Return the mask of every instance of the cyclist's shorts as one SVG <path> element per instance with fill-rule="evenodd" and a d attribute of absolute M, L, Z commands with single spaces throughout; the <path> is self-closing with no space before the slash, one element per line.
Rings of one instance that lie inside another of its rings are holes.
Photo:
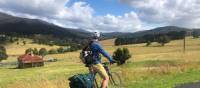
<path fill-rule="evenodd" d="M 94 65 L 92 65 L 93 70 L 98 73 L 101 77 L 102 78 L 104 79 L 109 78 L 109 77 L 105 69 L 101 63 Z"/>

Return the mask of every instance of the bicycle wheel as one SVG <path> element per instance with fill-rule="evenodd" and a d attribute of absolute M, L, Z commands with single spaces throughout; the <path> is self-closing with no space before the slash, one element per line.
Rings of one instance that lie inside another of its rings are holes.
<path fill-rule="evenodd" d="M 109 76 L 109 81 L 110 79 L 108 86 L 108 88 L 122 88 L 122 82 L 121 78 L 119 74 L 115 72 L 112 72 Z"/>

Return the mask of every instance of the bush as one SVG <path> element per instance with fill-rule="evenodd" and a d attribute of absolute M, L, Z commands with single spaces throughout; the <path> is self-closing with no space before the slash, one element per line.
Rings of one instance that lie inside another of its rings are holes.
<path fill-rule="evenodd" d="M 64 53 L 65 51 L 63 47 L 61 47 L 57 49 L 58 53 Z"/>
<path fill-rule="evenodd" d="M 25 54 L 27 54 L 31 52 L 33 52 L 35 51 L 31 48 L 25 50 Z"/>
<path fill-rule="evenodd" d="M 194 30 L 192 33 L 193 38 L 199 38 L 200 34 L 200 32 L 198 30 Z"/>
<path fill-rule="evenodd" d="M 33 52 L 34 55 L 39 55 L 39 52 L 36 47 L 35 49 L 34 47 Z"/>
<path fill-rule="evenodd" d="M 26 41 L 23 41 L 23 45 L 26 45 Z"/>
<path fill-rule="evenodd" d="M 58 54 L 58 51 L 56 49 L 52 49 L 47 52 L 50 54 Z"/>
<path fill-rule="evenodd" d="M 46 48 L 41 48 L 39 51 L 39 55 L 43 57 L 47 55 L 48 54 L 48 50 L 47 52 Z"/>
<path fill-rule="evenodd" d="M 152 42 L 151 41 L 147 41 L 146 46 L 150 46 Z"/>
<path fill-rule="evenodd" d="M 6 48 L 2 46 L 0 46 L 0 51 L 6 52 Z"/>
<path fill-rule="evenodd" d="M 1 46 L 0 47 L 0 61 L 5 60 L 8 58 L 8 55 L 7 55 L 5 47 Z"/>
<path fill-rule="evenodd" d="M 113 53 L 113 59 L 117 61 L 118 65 L 121 65 L 125 63 L 127 59 L 128 60 L 130 57 L 131 59 L 131 56 L 128 49 L 126 48 L 121 48 L 123 49 L 119 48 Z"/>
<path fill-rule="evenodd" d="M 166 35 L 162 35 L 158 37 L 160 38 L 157 39 L 157 42 L 161 44 L 163 47 L 165 44 L 170 42 L 170 38 Z"/>

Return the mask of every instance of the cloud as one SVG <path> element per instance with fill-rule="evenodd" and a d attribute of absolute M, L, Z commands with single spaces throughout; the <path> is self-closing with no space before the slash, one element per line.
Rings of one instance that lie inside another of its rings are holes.
<path fill-rule="evenodd" d="M 108 14 L 104 16 L 98 16 L 94 15 L 95 11 L 88 3 L 81 1 L 72 3 L 72 5 L 69 5 L 70 0 L 13 0 L 1 0 L 0 3 L 0 12 L 8 13 L 17 16 L 35 19 L 41 19 L 45 21 L 53 23 L 60 26 L 73 28 L 77 28 L 84 29 L 90 31 L 96 30 L 101 31 L 107 32 L 116 31 L 120 31 L 122 32 L 127 31 L 125 32 L 130 31 L 132 32 L 140 29 L 141 27 L 141 22 L 136 13 L 134 12 L 125 13 L 125 14 L 121 16 L 117 16 L 110 14 Z"/>
<path fill-rule="evenodd" d="M 90 31 L 99 30 L 97 31 L 110 32 L 116 31 L 125 32 L 132 32 L 141 30 L 148 29 L 159 26 L 171 25 L 192 28 L 196 28 L 200 27 L 200 8 L 200 0 L 119 0 L 120 2 L 133 8 L 135 10 L 130 12 L 119 15 L 109 14 L 100 16 L 95 14 L 96 11 L 88 3 L 84 2 L 84 0 L 71 3 L 70 4 L 70 0 L 0 0 L 0 12 L 7 13 L 16 16 L 34 19 L 40 19 L 45 21 L 50 22 L 63 27 L 77 28 L 84 29 Z"/>
<path fill-rule="evenodd" d="M 200 27 L 200 9 L 197 8 L 200 8 L 200 1 L 198 0 L 120 0 L 120 2 L 130 6 L 136 9 L 137 9 L 137 13 L 140 19 L 144 22 L 154 24 L 172 25 L 186 27 Z"/>
<path fill-rule="evenodd" d="M 48 17 L 53 17 L 51 16 L 59 12 L 59 10 L 63 8 L 66 2 L 67 4 L 68 0 L 1 0 L 0 4 L 0 8 L 6 10 L 11 11 L 17 13 L 21 13 L 35 15 L 43 16 Z"/>
<path fill-rule="evenodd" d="M 96 18 L 97 21 L 93 23 L 97 23 L 95 24 L 96 29 L 102 29 L 104 31 L 110 30 L 111 31 L 121 31 L 121 32 L 125 30 L 126 31 L 132 31 L 130 32 L 136 31 L 140 29 L 141 29 L 141 22 L 138 17 L 136 13 L 132 12 L 128 13 L 127 13 L 122 16 L 116 16 L 109 14 L 108 14 L 105 16 L 101 17 L 101 16 Z"/>

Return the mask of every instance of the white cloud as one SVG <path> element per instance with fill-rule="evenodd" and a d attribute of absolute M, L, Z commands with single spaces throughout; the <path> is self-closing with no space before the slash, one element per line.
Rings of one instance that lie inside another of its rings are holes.
<path fill-rule="evenodd" d="M 1 0 L 0 3 L 0 12 L 3 12 L 11 14 L 17 16 L 30 18 L 35 19 L 40 19 L 65 27 L 78 28 L 85 29 L 89 31 L 97 30 L 102 31 L 108 32 L 111 31 L 135 31 L 141 28 L 141 22 L 135 12 L 126 13 L 122 16 L 115 16 L 111 14 L 107 14 L 106 16 L 94 16 L 95 11 L 90 5 L 85 2 L 81 2 L 81 1 L 73 3 L 70 7 L 68 4 L 69 0 L 13 0 Z"/>
<path fill-rule="evenodd" d="M 59 12 L 59 10 L 63 8 L 66 2 L 67 4 L 68 0 L 0 0 L 3 2 L 0 2 L 0 8 L 6 10 L 11 11 L 17 13 L 22 13 L 34 15 L 38 15 L 48 17 L 50 17 L 55 14 Z"/>
<path fill-rule="evenodd" d="M 140 19 L 144 22 L 154 24 L 172 25 L 180 26 L 185 27 L 200 27 L 200 9 L 197 8 L 200 8 L 200 1 L 198 0 L 120 0 L 120 2 L 124 3 L 138 10 L 137 13 Z"/>
<path fill-rule="evenodd" d="M 94 26 L 98 29 L 102 29 L 104 31 L 122 31 L 120 32 L 125 31 L 132 31 L 130 32 L 136 31 L 140 29 L 141 29 L 141 22 L 138 17 L 137 14 L 133 13 L 135 12 L 129 12 L 131 13 L 127 13 L 122 16 L 116 16 L 109 14 L 108 14 L 105 16 L 101 17 L 101 16 L 96 18 L 95 20 L 97 21 L 94 22 L 96 26 Z"/>
<path fill-rule="evenodd" d="M 200 0 L 120 0 L 120 2 L 130 6 L 136 10 L 126 13 L 122 15 L 117 16 L 112 14 L 108 14 L 104 16 L 98 16 L 94 15 L 96 11 L 87 3 L 82 1 L 71 3 L 73 4 L 69 5 L 70 0 L 0 0 L 0 12 L 8 13 L 17 16 L 29 18 L 34 19 L 41 19 L 55 24 L 60 26 L 74 28 L 79 28 L 89 30 L 89 31 L 96 30 L 107 32 L 112 31 L 130 31 L 132 32 L 140 30 L 147 29 L 161 25 L 172 25 L 185 27 L 189 27 L 193 28 L 200 27 L 200 8 Z"/>

